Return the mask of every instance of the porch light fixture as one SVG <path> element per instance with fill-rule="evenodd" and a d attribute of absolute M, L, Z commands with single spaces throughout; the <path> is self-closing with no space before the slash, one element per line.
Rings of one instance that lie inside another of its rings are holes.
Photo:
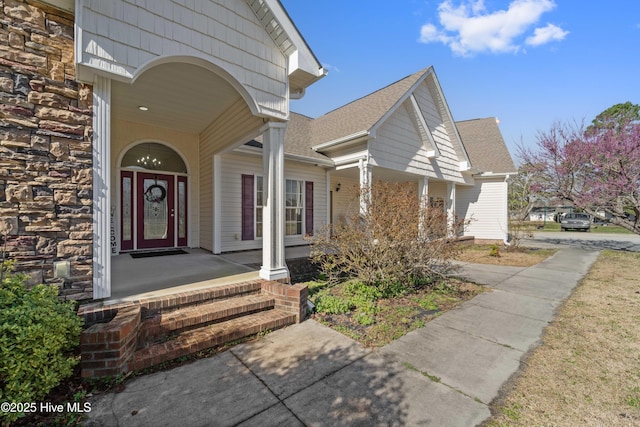
<path fill-rule="evenodd" d="M 339 183 L 338 183 L 335 189 L 336 192 L 339 192 L 341 188 L 341 184 Z"/>
<path fill-rule="evenodd" d="M 55 261 L 53 264 L 53 268 L 54 278 L 69 278 L 70 276 L 70 261 Z"/>
<path fill-rule="evenodd" d="M 141 111 L 148 111 L 149 109 L 149 107 L 141 105 L 142 106 L 138 106 L 138 109 Z"/>

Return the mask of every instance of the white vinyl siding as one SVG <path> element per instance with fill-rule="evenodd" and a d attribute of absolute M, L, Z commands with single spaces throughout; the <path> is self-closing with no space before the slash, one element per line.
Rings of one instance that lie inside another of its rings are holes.
<path fill-rule="evenodd" d="M 241 175 L 263 175 L 262 157 L 241 153 L 231 153 L 222 156 L 221 213 L 221 248 L 222 252 L 262 248 L 262 240 L 241 240 Z M 285 179 L 303 181 L 314 181 L 314 229 L 317 233 L 326 223 L 327 211 L 326 172 L 324 168 L 314 166 L 309 164 L 285 160 Z M 308 244 L 303 235 L 285 236 L 285 246 L 291 246 Z M 304 234 L 304 214 L 302 220 Z"/>
<path fill-rule="evenodd" d="M 249 6 L 246 1 L 201 0 L 195 1 L 155 0 L 146 2 L 131 0 L 79 0 L 76 9 L 76 23 L 79 45 L 76 50 L 79 78 L 89 81 L 95 70 L 115 76 L 120 80 L 133 79 L 140 69 L 156 58 L 176 56 L 200 58 L 234 76 L 256 102 L 263 113 L 286 118 L 288 107 L 287 60 L 268 34 Z"/>
<path fill-rule="evenodd" d="M 456 191 L 456 210 L 459 217 L 472 220 L 464 235 L 473 236 L 478 239 L 502 240 L 507 236 L 508 230 L 507 205 L 507 185 L 503 178 L 483 179 L 475 178 L 476 186 L 457 186 Z"/>
<path fill-rule="evenodd" d="M 259 128 L 263 123 L 261 118 L 253 116 L 243 100 L 239 100 L 224 113 L 200 133 L 200 189 L 199 193 L 200 203 L 200 247 L 213 251 L 213 224 L 214 218 L 213 195 L 213 160 L 214 154 L 227 147 L 238 142 L 249 130 Z M 222 188 L 223 194 L 226 189 Z M 237 210 L 236 215 L 241 211 Z M 238 182 L 238 192 L 240 184 Z"/>
<path fill-rule="evenodd" d="M 332 224 L 337 225 L 338 223 L 346 221 L 354 212 L 359 212 L 359 199 L 357 198 L 357 194 L 359 186 L 358 180 L 349 179 L 341 177 L 331 176 L 331 187 L 333 203 L 333 217 L 331 220 Z M 339 182 L 340 186 L 340 191 L 335 190 Z"/>
<path fill-rule="evenodd" d="M 440 154 L 436 159 L 427 158 L 428 151 L 434 150 L 429 141 L 425 141 L 420 133 L 420 129 L 412 115 L 416 114 L 411 109 L 410 103 L 406 102 L 399 106 L 393 114 L 382 123 L 377 131 L 376 138 L 369 143 L 369 149 L 372 165 L 399 171 L 462 183 L 464 179 L 459 171 L 459 163 L 464 159 L 460 158 L 453 145 L 454 135 L 450 135 L 452 127 L 446 124 L 448 120 L 442 113 L 439 107 L 439 102 L 431 93 L 425 80 L 414 92 L 414 96 Z"/>

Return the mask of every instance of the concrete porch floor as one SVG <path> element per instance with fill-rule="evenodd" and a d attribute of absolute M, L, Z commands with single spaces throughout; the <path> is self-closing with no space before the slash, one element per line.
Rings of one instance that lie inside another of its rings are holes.
<path fill-rule="evenodd" d="M 147 296 L 158 296 L 163 294 L 219 284 L 221 285 L 241 281 L 253 280 L 258 278 L 258 272 L 262 263 L 262 250 L 238 252 L 215 255 L 203 249 L 194 248 L 185 250 L 188 254 L 170 255 L 134 259 L 127 253 L 112 257 L 112 292 L 108 302 L 114 302 L 139 298 L 143 294 Z M 286 259 L 309 257 L 309 246 L 286 248 L 285 255 Z"/>

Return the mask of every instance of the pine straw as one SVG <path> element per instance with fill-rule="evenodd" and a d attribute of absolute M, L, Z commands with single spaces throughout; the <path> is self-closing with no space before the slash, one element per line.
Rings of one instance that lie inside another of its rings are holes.
<path fill-rule="evenodd" d="M 640 280 L 640 254 L 605 251 L 600 256 L 590 272 L 560 310 L 556 320 L 546 329 L 542 345 L 533 352 L 520 376 L 513 382 L 513 386 L 494 408 L 494 416 L 486 424 L 492 426 L 640 426 Z"/>

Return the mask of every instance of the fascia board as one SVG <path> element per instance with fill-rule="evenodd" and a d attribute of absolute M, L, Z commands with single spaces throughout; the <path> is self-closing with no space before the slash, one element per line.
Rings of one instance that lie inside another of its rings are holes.
<path fill-rule="evenodd" d="M 333 149 L 338 147 L 336 146 L 348 146 L 357 143 L 365 141 L 371 138 L 370 131 L 364 130 L 348 135 L 344 137 L 316 145 L 311 148 L 315 151 L 321 152 L 329 149 Z"/>
<path fill-rule="evenodd" d="M 473 165 L 472 164 L 469 157 L 467 152 L 452 115 L 449 106 L 437 77 L 434 71 L 430 73 L 431 78 L 432 78 L 439 96 L 443 103 L 447 117 L 450 122 L 452 127 L 455 134 L 454 136 L 457 140 L 462 152 L 464 159 L 461 161 L 466 161 L 469 165 Z"/>
<path fill-rule="evenodd" d="M 285 159 L 305 163 L 330 167 L 334 167 L 335 163 L 330 159 L 319 159 L 295 154 L 285 153 L 284 155 Z M 248 146 L 244 145 L 233 150 L 234 153 L 250 154 L 249 155 L 261 157 L 263 151 L 261 148 Z"/>

